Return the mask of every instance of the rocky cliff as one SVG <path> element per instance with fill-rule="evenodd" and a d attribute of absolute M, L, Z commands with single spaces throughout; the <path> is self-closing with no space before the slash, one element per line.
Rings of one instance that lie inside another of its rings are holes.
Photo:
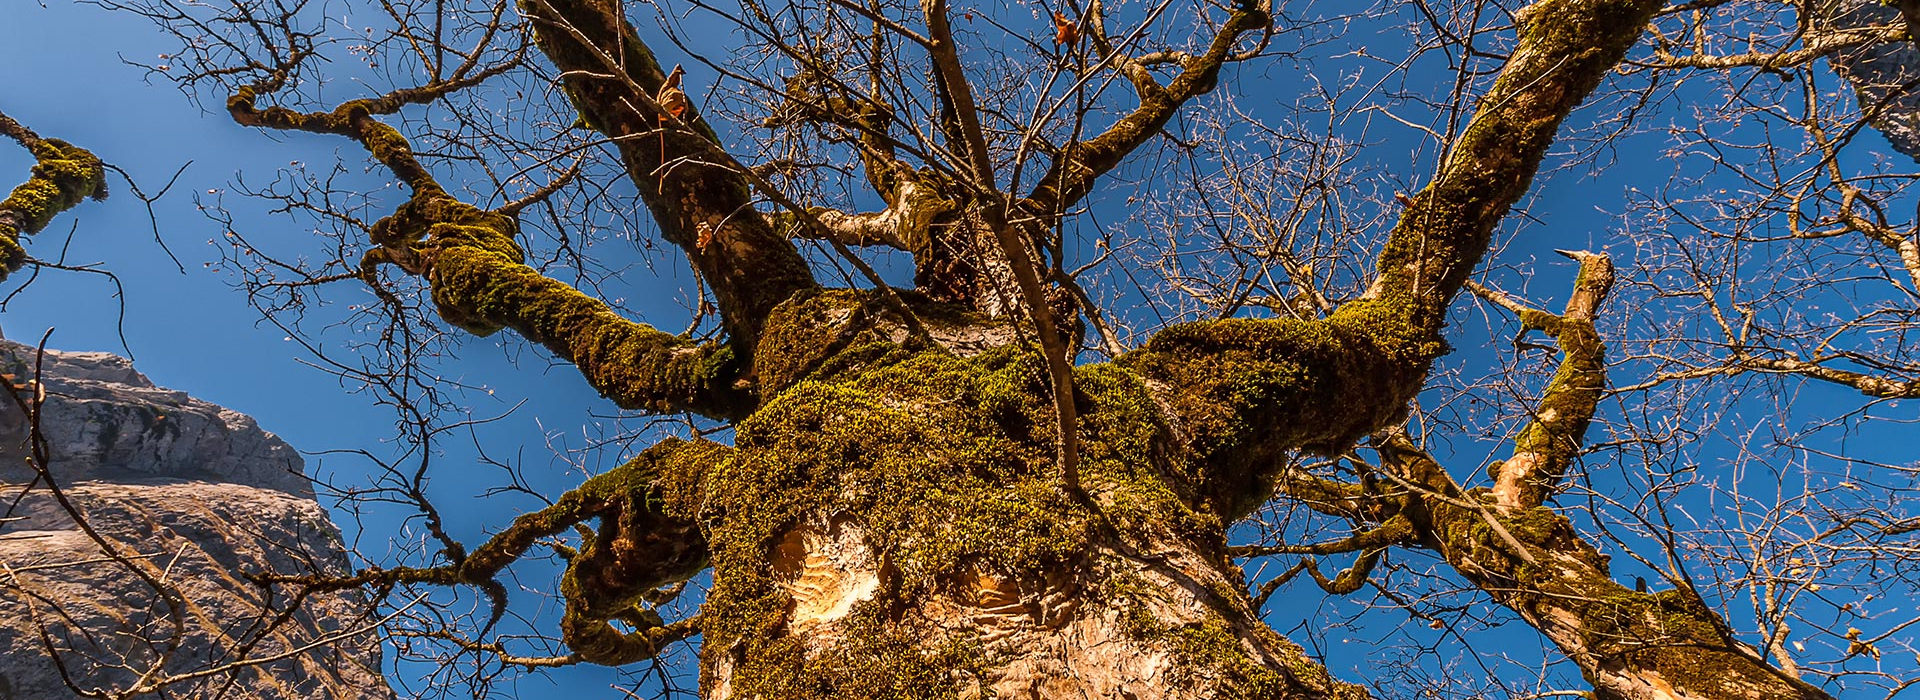
<path fill-rule="evenodd" d="M 0 340 L 0 365 L 26 393 L 45 392 L 40 422 L 56 492 L 29 463 L 29 418 L 13 401 L 0 396 L 0 700 L 39 700 L 152 688 L 152 698 L 393 698 L 381 674 L 380 649 L 365 602 L 356 594 L 314 595 L 298 601 L 290 590 L 261 588 L 245 577 L 248 572 L 341 572 L 347 565 L 337 529 L 315 501 L 298 453 L 246 416 L 155 385 L 120 357 L 101 353 L 48 352 L 39 359 L 30 348 Z M 29 385 L 37 361 L 40 385 Z"/>

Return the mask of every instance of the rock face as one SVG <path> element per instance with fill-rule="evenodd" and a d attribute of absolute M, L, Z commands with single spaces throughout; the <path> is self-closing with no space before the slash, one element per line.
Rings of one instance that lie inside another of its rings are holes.
<path fill-rule="evenodd" d="M 1920 80 L 1920 49 L 1911 41 L 1870 42 L 1842 50 L 1829 58 L 1833 69 L 1851 84 L 1870 124 L 1882 133 L 1896 150 L 1920 162 L 1920 91 L 1914 88 Z M 1814 6 L 1809 38 L 1817 39 L 1827 35 L 1837 38 L 1847 32 L 1870 31 L 1875 27 L 1898 27 L 1905 23 L 1901 11 L 1877 0 L 1828 0 Z"/>
<path fill-rule="evenodd" d="M 108 354 L 48 352 L 40 361 L 45 398 L 41 423 L 61 501 L 28 463 L 29 420 L 13 401 L 0 396 L 0 700 L 76 697 L 97 690 L 112 695 L 157 684 L 150 697 L 333 699 L 394 697 L 381 675 L 380 647 L 366 603 L 358 594 L 316 594 L 297 602 L 288 588 L 264 589 L 245 578 L 247 572 L 340 573 L 348 568 L 338 531 L 315 501 L 298 453 L 243 415 L 152 384 L 125 360 Z M 35 351 L 0 340 L 0 367 L 21 383 L 34 376 Z"/>

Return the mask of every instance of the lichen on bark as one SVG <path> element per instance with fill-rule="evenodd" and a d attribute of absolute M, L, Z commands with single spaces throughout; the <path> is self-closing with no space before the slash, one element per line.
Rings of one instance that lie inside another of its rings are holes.
<path fill-rule="evenodd" d="M 36 161 L 27 180 L 14 188 L 4 200 L 0 200 L 0 280 L 18 270 L 28 259 L 22 238 L 43 230 L 55 216 L 74 207 L 86 198 L 103 199 L 108 195 L 103 162 L 87 150 L 58 139 L 41 137 L 0 113 L 0 132 L 20 142 L 32 155 Z"/>

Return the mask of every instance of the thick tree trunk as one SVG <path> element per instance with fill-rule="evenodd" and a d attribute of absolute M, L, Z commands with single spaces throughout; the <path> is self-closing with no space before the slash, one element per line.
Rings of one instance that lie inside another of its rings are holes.
<path fill-rule="evenodd" d="M 1261 623 L 1226 552 L 1223 522 L 1204 508 L 1190 455 L 1142 378 L 1113 364 L 1080 367 L 1075 374 L 1082 492 L 1065 483 L 1054 460 L 1046 368 L 1032 350 L 1001 346 L 970 357 L 892 340 L 906 335 L 872 293 L 826 292 L 785 305 L 771 320 L 758 360 L 775 397 L 737 427 L 733 445 L 685 449 L 647 469 L 664 517 L 704 525 L 714 580 L 701 612 L 703 694 L 709 698 L 805 699 L 810 698 L 1359 698 L 1363 691 L 1334 680 L 1299 648 Z M 634 591 L 600 583 L 585 555 L 575 558 L 577 592 L 611 615 Z M 936 338 L 999 332 L 976 315 L 944 319 L 922 314 Z"/>
<path fill-rule="evenodd" d="M 707 647 L 703 654 L 703 697 L 711 699 L 844 697 L 961 698 L 1130 698 L 1136 700 L 1176 700 L 1190 698 L 1362 698 L 1363 690 L 1335 681 L 1296 644 L 1281 637 L 1252 615 L 1238 571 L 1191 544 L 1172 539 L 1141 543 L 1152 555 L 1112 542 L 1095 544 L 1073 568 L 1007 574 L 971 566 L 936 588 L 910 597 L 899 597 L 901 572 L 852 517 L 835 517 L 797 527 L 782 538 L 770 561 L 774 584 L 792 609 L 773 633 L 750 643 Z"/>

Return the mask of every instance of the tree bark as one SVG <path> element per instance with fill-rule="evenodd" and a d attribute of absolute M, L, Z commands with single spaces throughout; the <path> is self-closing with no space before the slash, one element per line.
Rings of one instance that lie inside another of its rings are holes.
<path fill-rule="evenodd" d="M 42 138 L 10 117 L 0 113 L 0 133 L 29 150 L 36 161 L 27 180 L 14 188 L 4 200 L 0 200 L 0 281 L 21 267 L 28 261 L 22 238 L 45 228 L 54 216 L 75 206 L 85 198 L 104 199 L 107 195 L 103 163 L 90 152 L 57 139 Z"/>
<path fill-rule="evenodd" d="M 1511 547 L 1492 534 L 1481 514 L 1449 504 L 1429 505 L 1429 545 L 1441 553 L 1463 576 L 1528 621 L 1579 666 L 1600 700 L 1725 700 L 1729 699 L 1828 700 L 1828 694 L 1769 665 L 1758 652 L 1735 639 L 1718 612 L 1708 606 L 1693 589 L 1682 587 L 1656 592 L 1639 592 L 1617 584 L 1610 574 L 1605 557 L 1581 539 L 1566 518 L 1539 508 L 1502 521 L 1536 561 L 1529 564 L 1512 553 Z"/>
<path fill-rule="evenodd" d="M 1460 575 L 1533 625 L 1582 670 L 1599 700 L 1707 700 L 1756 699 L 1828 700 L 1828 694 L 1768 664 L 1758 652 L 1738 641 L 1721 616 L 1688 586 L 1657 592 L 1631 590 L 1613 581 L 1607 557 L 1584 540 L 1567 518 L 1540 505 L 1505 505 L 1493 489 L 1461 490 L 1433 459 L 1400 436 L 1379 445 L 1384 465 L 1419 487 L 1392 514 L 1373 517 L 1404 517 L 1411 523 L 1409 543 L 1438 552 Z"/>
<path fill-rule="evenodd" d="M 1273 632 L 1253 614 L 1238 571 L 1212 553 L 1176 538 L 1127 544 L 1108 542 L 1093 544 L 1073 566 L 1013 572 L 971 566 L 934 591 L 899 598 L 901 571 L 853 518 L 841 517 L 802 524 L 783 535 L 768 562 L 776 588 L 792 609 L 779 626 L 755 641 L 707 649 L 703 655 L 703 697 L 710 699 L 846 697 L 959 698 L 1123 698 L 1165 700 L 1231 697 L 1264 698 L 1364 698 L 1362 689 L 1332 680 L 1299 646 Z M 1144 546 L 1154 553 L 1145 557 L 1134 548 Z"/>

